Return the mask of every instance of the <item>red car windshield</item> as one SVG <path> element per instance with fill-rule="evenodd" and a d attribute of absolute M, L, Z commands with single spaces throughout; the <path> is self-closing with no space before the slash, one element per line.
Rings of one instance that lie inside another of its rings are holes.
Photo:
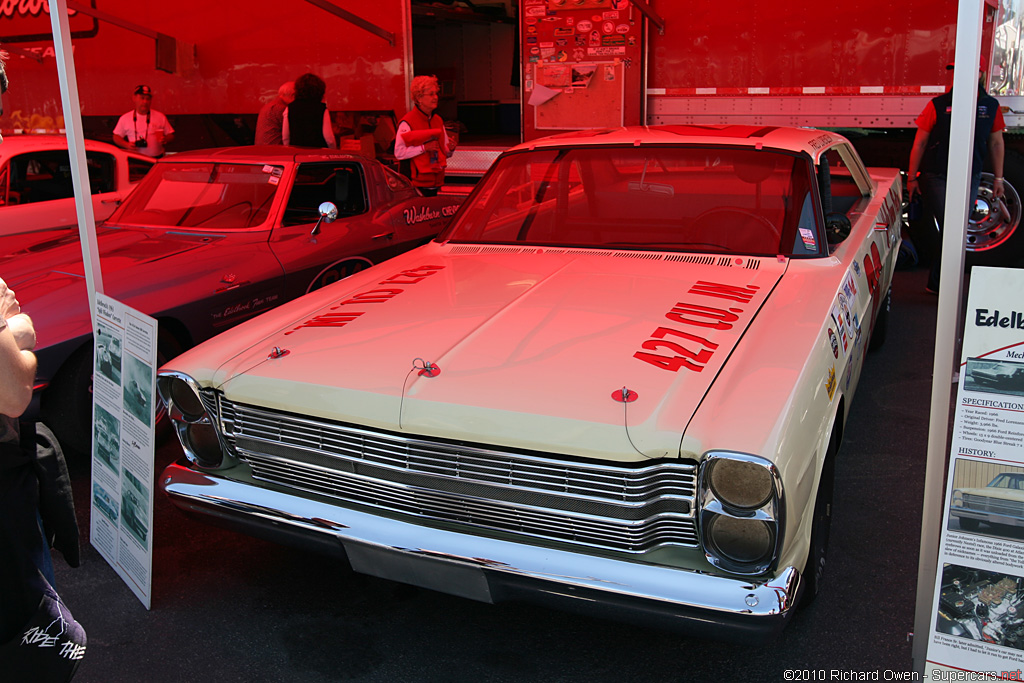
<path fill-rule="evenodd" d="M 259 226 L 266 221 L 283 170 L 280 166 L 203 162 L 165 162 L 156 164 L 109 222 L 116 224 L 225 230 L 241 229 Z"/>
<path fill-rule="evenodd" d="M 815 256 L 827 254 L 812 189 L 813 177 L 810 159 L 792 154 L 750 148 L 722 147 L 644 146 L 626 147 L 547 148 L 510 154 L 499 160 L 441 239 L 457 242 L 497 244 L 528 244 L 606 248 L 626 248 L 762 255 Z"/>

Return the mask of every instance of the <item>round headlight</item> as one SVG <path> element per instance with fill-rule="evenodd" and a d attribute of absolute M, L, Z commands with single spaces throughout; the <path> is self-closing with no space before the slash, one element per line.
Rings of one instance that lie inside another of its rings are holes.
<path fill-rule="evenodd" d="M 774 540 L 772 530 L 766 521 L 754 519 L 741 519 L 717 514 L 711 521 L 707 528 L 708 539 L 712 546 L 723 559 L 742 564 L 752 564 L 768 560 L 772 555 L 774 548 Z"/>
<path fill-rule="evenodd" d="M 769 469 L 756 463 L 728 458 L 718 458 L 711 463 L 708 475 L 708 483 L 715 496 L 725 505 L 746 510 L 756 509 L 765 505 L 771 498 L 774 486 L 773 478 Z"/>
<path fill-rule="evenodd" d="M 175 378 L 170 381 L 169 393 L 173 407 L 179 411 L 186 421 L 193 422 L 197 421 L 205 415 L 206 409 L 197 393 L 187 382 L 179 378 Z"/>
<path fill-rule="evenodd" d="M 223 452 L 214 427 L 207 422 L 189 424 L 185 429 L 186 455 L 198 466 L 204 468 L 217 468 L 223 463 Z"/>

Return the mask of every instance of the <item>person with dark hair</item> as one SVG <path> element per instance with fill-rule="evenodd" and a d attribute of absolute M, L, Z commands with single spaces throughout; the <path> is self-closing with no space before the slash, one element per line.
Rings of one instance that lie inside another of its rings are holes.
<path fill-rule="evenodd" d="M 335 138 L 329 112 L 324 102 L 326 86 L 321 78 L 311 73 L 306 73 L 296 79 L 294 100 L 287 107 L 284 114 L 282 136 L 284 144 L 293 146 L 337 149 Z"/>
<path fill-rule="evenodd" d="M 174 130 L 164 114 L 152 108 L 152 89 L 147 85 L 139 85 L 133 90 L 133 109 L 120 117 L 113 131 L 112 139 L 117 146 L 155 158 L 161 158 L 165 152 L 165 145 L 173 140 Z"/>
<path fill-rule="evenodd" d="M 31 319 L 23 313 L 13 291 L 0 279 L 0 670 L 7 681 L 67 681 L 73 676 L 86 650 L 86 634 L 56 593 L 50 546 L 51 538 L 73 567 L 79 564 L 78 530 L 67 473 L 60 450 L 42 425 L 39 433 L 48 437 L 38 441 L 35 423 L 19 423 L 18 417 L 24 413 L 32 398 L 37 361 L 33 351 L 37 337 Z M 0 96 L 8 87 L 4 52 L 0 51 Z"/>

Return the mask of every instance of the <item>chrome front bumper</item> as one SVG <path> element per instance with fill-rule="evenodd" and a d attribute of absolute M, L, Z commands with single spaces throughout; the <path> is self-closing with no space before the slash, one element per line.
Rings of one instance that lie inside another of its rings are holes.
<path fill-rule="evenodd" d="M 950 512 L 951 516 L 959 518 L 966 518 L 988 523 L 1009 526 L 1024 527 L 1024 517 L 1018 515 L 1006 514 L 1001 514 L 996 512 L 959 507 L 951 507 Z"/>
<path fill-rule="evenodd" d="M 800 574 L 789 566 L 768 583 L 721 577 L 694 571 L 588 555 L 421 526 L 266 489 L 172 464 L 161 475 L 161 487 L 179 509 L 209 521 L 262 538 L 346 557 L 355 571 L 485 602 L 522 600 L 650 626 L 674 629 L 695 635 L 747 641 L 770 639 L 786 624 L 798 597 Z"/>

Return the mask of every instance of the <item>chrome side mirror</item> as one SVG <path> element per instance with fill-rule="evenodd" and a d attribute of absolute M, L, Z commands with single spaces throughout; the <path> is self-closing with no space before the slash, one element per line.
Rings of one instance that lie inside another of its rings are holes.
<path fill-rule="evenodd" d="M 328 202 L 324 202 L 319 205 L 318 209 L 320 216 L 317 222 L 311 232 L 311 237 L 313 237 L 320 233 L 320 226 L 321 222 L 325 222 L 329 223 L 334 221 L 338 215 L 338 210 L 335 204 Z"/>

